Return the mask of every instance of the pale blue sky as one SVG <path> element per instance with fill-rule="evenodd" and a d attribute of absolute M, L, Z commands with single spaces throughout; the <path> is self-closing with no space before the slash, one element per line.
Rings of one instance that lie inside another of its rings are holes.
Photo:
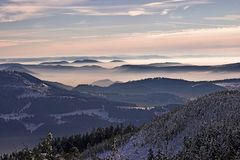
<path fill-rule="evenodd" d="M 206 56 L 210 54 L 232 56 L 240 56 L 240 44 L 238 43 L 240 38 L 240 0 L 0 0 L 0 56 L 5 57 L 23 57 L 46 56 L 79 55 L 109 55 L 132 54 L 147 54 L 172 55 L 174 56 L 194 54 L 202 54 Z"/>

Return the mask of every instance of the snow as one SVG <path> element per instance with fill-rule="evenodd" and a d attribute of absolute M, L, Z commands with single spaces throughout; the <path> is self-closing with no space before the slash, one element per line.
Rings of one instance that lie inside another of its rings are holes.
<path fill-rule="evenodd" d="M 57 96 L 61 99 L 73 99 L 77 97 L 69 96 Z"/>
<path fill-rule="evenodd" d="M 155 108 L 155 107 L 141 106 L 131 106 L 133 107 L 129 106 L 119 106 L 116 108 L 122 109 L 135 110 L 151 110 Z"/>
<path fill-rule="evenodd" d="M 61 119 L 56 119 L 57 121 L 57 125 L 61 125 L 66 123 L 66 121 L 64 121 L 60 118 Z"/>
<path fill-rule="evenodd" d="M 41 93 L 35 92 L 30 92 L 28 91 L 24 93 L 21 95 L 17 97 L 20 98 L 39 98 L 47 96 Z"/>
<path fill-rule="evenodd" d="M 240 89 L 240 83 L 216 83 L 214 84 L 222 87 L 226 87 L 224 88 L 235 90 L 236 89 Z"/>
<path fill-rule="evenodd" d="M 122 146 L 118 148 L 117 152 L 115 154 L 119 156 L 121 158 L 119 159 L 136 160 L 145 160 L 147 159 L 148 151 L 151 148 L 155 148 L 151 146 L 150 145 L 145 143 L 144 140 L 144 135 L 141 134 L 141 132 L 130 138 L 130 139 L 127 143 L 122 145 Z M 109 157 L 114 152 L 110 151 L 106 151 L 98 155 L 98 157 L 103 159 Z"/>
<path fill-rule="evenodd" d="M 203 85 L 202 83 L 199 83 L 191 86 L 192 88 L 197 87 Z"/>
<path fill-rule="evenodd" d="M 42 126 L 43 124 L 44 126 L 44 123 L 34 124 L 33 123 L 27 124 L 25 123 L 24 125 L 26 129 L 27 130 L 31 132 L 32 133 Z"/>
<path fill-rule="evenodd" d="M 46 97 L 48 92 L 49 92 L 49 87 L 45 84 L 43 83 L 39 84 L 29 83 L 27 87 L 26 85 L 24 88 L 24 93 L 21 95 L 17 97 L 20 98 L 30 98 L 28 97 L 33 98 Z"/>
<path fill-rule="evenodd" d="M 19 120 L 17 121 L 27 118 L 31 118 L 35 116 L 33 115 L 32 115 L 25 113 L 12 113 L 8 114 L 0 114 L 0 118 L 6 121 L 7 122 L 13 120 Z"/>
<path fill-rule="evenodd" d="M 31 107 L 31 102 L 30 102 L 28 103 L 24 106 L 22 108 L 18 113 L 12 113 L 4 114 L 0 114 L 0 118 L 6 121 L 6 122 L 8 121 L 15 120 L 19 120 L 17 121 L 27 118 L 31 118 L 35 116 L 30 114 L 24 113 L 23 112 Z"/>
<path fill-rule="evenodd" d="M 20 96 L 19 94 L 18 98 L 24 98 L 31 97 L 35 98 L 47 96 L 47 95 L 49 92 L 49 86 L 47 84 L 38 82 L 32 82 L 27 79 L 23 76 L 21 74 L 17 73 L 13 72 L 15 73 L 12 73 L 19 82 L 19 84 L 13 84 L 5 85 L 5 87 L 7 87 L 19 89 L 23 89 L 24 91 Z"/>
<path fill-rule="evenodd" d="M 63 121 L 62 120 L 63 117 L 72 116 L 77 116 L 75 115 L 79 116 L 84 115 L 92 116 L 96 116 L 103 120 L 105 120 L 111 122 L 111 123 L 116 122 L 121 123 L 125 121 L 125 120 L 118 119 L 109 117 L 109 113 L 101 109 L 92 109 L 88 110 L 80 110 L 73 112 L 66 113 L 60 114 L 55 114 L 49 115 L 53 117 L 57 120 L 58 125 L 59 124 L 61 124 L 65 122 Z"/>
<path fill-rule="evenodd" d="M 21 113 L 30 108 L 31 106 L 31 102 L 30 102 L 24 106 L 19 112 Z"/>
<path fill-rule="evenodd" d="M 144 136 L 141 136 L 141 132 L 139 135 L 135 137 L 135 136 L 131 138 L 129 142 L 123 146 L 118 150 L 118 154 L 124 159 L 134 160 L 136 159 L 143 160 L 147 159 L 147 157 L 148 151 L 150 147 L 146 144 L 144 142 Z"/>

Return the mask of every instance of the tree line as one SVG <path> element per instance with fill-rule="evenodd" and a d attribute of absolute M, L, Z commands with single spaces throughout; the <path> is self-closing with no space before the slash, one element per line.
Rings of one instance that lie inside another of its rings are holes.
<path fill-rule="evenodd" d="M 114 139 L 114 137 L 126 135 L 126 134 L 135 132 L 139 129 L 138 128 L 132 125 L 125 126 L 123 125 L 119 125 L 115 126 L 111 126 L 104 128 L 98 128 L 84 134 L 79 134 L 68 137 L 56 138 L 54 138 L 52 133 L 50 133 L 43 139 L 41 141 L 37 146 L 32 149 L 30 149 L 26 147 L 20 151 L 9 154 L 5 154 L 1 156 L 0 157 L 1 160 L 48 160 L 69 159 L 73 159 L 79 157 L 80 157 L 81 153 L 82 153 L 90 148 L 110 139 Z"/>

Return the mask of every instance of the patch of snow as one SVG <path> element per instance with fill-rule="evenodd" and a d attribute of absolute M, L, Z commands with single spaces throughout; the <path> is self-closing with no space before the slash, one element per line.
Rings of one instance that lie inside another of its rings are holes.
<path fill-rule="evenodd" d="M 76 97 L 70 96 L 57 96 L 61 99 L 74 99 Z"/>
<path fill-rule="evenodd" d="M 215 83 L 215 85 L 216 85 L 227 88 L 228 89 L 235 90 L 236 89 L 240 89 L 240 83 Z"/>
<path fill-rule="evenodd" d="M 18 97 L 21 98 L 25 98 L 29 97 L 36 98 L 43 97 L 47 96 L 47 94 L 49 91 L 49 87 L 45 84 L 41 83 L 43 84 L 38 84 L 38 85 L 30 83 L 27 87 L 24 88 L 24 90 L 25 90 L 23 94 Z"/>
<path fill-rule="evenodd" d="M 19 112 L 21 113 L 30 108 L 31 106 L 31 102 L 30 102 L 24 106 Z"/>
<path fill-rule="evenodd" d="M 43 83 L 44 84 L 42 84 L 44 88 L 49 88 L 49 86 L 48 85 Z"/>
<path fill-rule="evenodd" d="M 125 121 L 125 120 L 118 119 L 109 117 L 109 113 L 101 109 L 92 109 L 88 110 L 79 110 L 74 112 L 59 114 L 53 114 L 49 116 L 56 118 L 55 119 L 59 122 L 63 122 L 62 119 L 64 117 L 70 116 L 74 116 L 79 115 L 79 116 L 84 115 L 92 116 L 96 116 L 103 120 L 106 120 L 112 123 L 115 122 L 121 123 Z"/>
<path fill-rule="evenodd" d="M 33 123 L 27 124 L 25 123 L 24 125 L 26 129 L 27 130 L 31 132 L 32 133 L 42 126 L 43 124 L 44 126 L 44 123 L 34 124 Z"/>
<path fill-rule="evenodd" d="M 60 118 L 61 119 L 55 119 L 57 120 L 56 124 L 57 122 L 57 125 L 61 125 L 66 123 L 66 121 L 64 121 Z"/>
<path fill-rule="evenodd" d="M 6 121 L 7 123 L 7 121 L 16 120 L 21 120 L 27 118 L 31 118 L 35 116 L 30 114 L 25 113 L 23 112 L 31 107 L 31 102 L 30 102 L 28 103 L 24 106 L 22 108 L 18 113 L 12 113 L 4 114 L 0 114 L 0 118 Z"/>
<path fill-rule="evenodd" d="M 141 132 L 136 135 L 130 138 L 130 139 L 127 143 L 122 145 L 122 146 L 118 148 L 117 152 L 114 154 L 120 157 L 120 160 L 145 160 L 147 159 L 148 151 L 151 148 L 155 148 L 149 145 L 144 142 L 144 137 L 145 136 L 141 135 Z M 98 157 L 103 159 L 108 157 L 113 154 L 113 151 L 106 151 L 98 155 Z"/>
<path fill-rule="evenodd" d="M 31 118 L 35 116 L 33 115 L 32 115 L 25 113 L 11 113 L 9 114 L 0 114 L 0 118 L 6 121 L 7 122 L 13 120 L 21 120 L 27 118 Z"/>
<path fill-rule="evenodd" d="M 129 106 L 119 106 L 116 108 L 122 109 L 135 110 L 151 110 L 155 108 L 155 107 L 141 106 L 131 106 L 133 107 Z"/>
<path fill-rule="evenodd" d="M 190 87 L 194 88 L 195 87 L 203 85 L 200 83 L 193 85 Z"/>
<path fill-rule="evenodd" d="M 41 93 L 28 91 L 19 96 L 17 97 L 21 99 L 22 98 L 39 98 L 47 96 Z"/>

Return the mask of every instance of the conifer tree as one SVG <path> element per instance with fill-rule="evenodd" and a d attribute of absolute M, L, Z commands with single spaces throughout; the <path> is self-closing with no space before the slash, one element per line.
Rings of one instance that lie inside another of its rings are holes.
<path fill-rule="evenodd" d="M 149 149 L 148 154 L 147 160 L 154 160 L 154 156 L 153 151 L 152 149 Z"/>

